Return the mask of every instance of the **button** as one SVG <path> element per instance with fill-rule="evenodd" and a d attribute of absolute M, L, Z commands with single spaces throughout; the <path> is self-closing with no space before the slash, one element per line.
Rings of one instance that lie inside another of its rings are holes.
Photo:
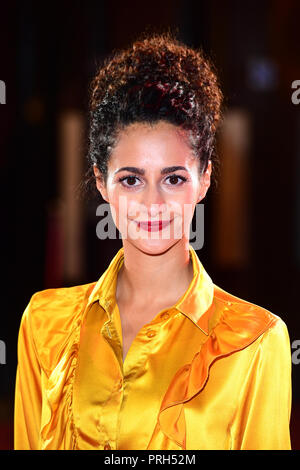
<path fill-rule="evenodd" d="M 166 312 L 161 314 L 161 319 L 163 320 L 167 320 L 169 317 L 169 313 Z"/>
<path fill-rule="evenodd" d="M 104 450 L 111 450 L 111 447 L 109 443 L 106 443 L 104 446 Z"/>
<path fill-rule="evenodd" d="M 156 334 L 157 333 L 153 330 L 149 330 L 147 333 L 147 337 L 150 338 L 154 337 Z"/>

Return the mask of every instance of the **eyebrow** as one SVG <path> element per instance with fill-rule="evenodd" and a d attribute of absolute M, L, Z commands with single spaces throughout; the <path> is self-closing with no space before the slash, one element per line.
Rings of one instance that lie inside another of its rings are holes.
<path fill-rule="evenodd" d="M 116 174 L 122 171 L 126 171 L 134 173 L 139 175 L 143 175 L 145 174 L 145 170 L 140 168 L 134 167 L 123 167 L 119 169 L 114 173 Z M 161 173 L 162 175 L 174 172 L 178 170 L 180 170 L 189 171 L 183 166 L 173 166 L 169 167 L 166 167 L 161 169 Z"/>

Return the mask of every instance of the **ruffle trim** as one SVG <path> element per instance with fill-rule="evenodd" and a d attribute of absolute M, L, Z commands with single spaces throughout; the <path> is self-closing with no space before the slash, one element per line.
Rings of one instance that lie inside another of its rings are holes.
<path fill-rule="evenodd" d="M 253 304 L 241 303 L 235 303 L 231 308 L 225 307 L 219 320 L 210 333 L 207 339 L 193 359 L 191 363 L 184 366 L 176 373 L 162 401 L 155 430 L 148 445 L 149 450 L 155 448 L 155 443 L 161 430 L 165 437 L 176 443 L 181 449 L 186 449 L 186 426 L 184 412 L 184 403 L 190 400 L 204 388 L 209 375 L 210 368 L 215 361 L 223 357 L 245 348 L 256 340 L 268 329 L 276 323 L 277 317 L 266 310 Z"/>
<path fill-rule="evenodd" d="M 57 365 L 48 378 L 43 405 L 41 431 L 41 450 L 60 449 L 69 449 L 76 450 L 78 447 L 78 436 L 74 421 L 73 410 L 73 388 L 75 377 L 75 373 L 78 361 L 78 356 L 81 325 L 80 321 L 72 333 L 73 338 L 69 338 L 66 348 Z"/>

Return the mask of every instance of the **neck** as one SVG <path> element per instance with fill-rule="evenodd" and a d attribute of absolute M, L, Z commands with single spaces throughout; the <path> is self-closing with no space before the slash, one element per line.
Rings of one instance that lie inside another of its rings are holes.
<path fill-rule="evenodd" d="M 182 296 L 187 289 L 193 277 L 193 270 L 192 261 L 189 256 L 189 246 L 185 239 L 181 239 L 169 249 L 161 254 L 157 255 L 148 254 L 140 250 L 126 240 L 123 240 L 124 256 L 124 262 L 118 274 L 116 297 L 126 303 L 150 305 L 157 302 L 175 302 Z"/>

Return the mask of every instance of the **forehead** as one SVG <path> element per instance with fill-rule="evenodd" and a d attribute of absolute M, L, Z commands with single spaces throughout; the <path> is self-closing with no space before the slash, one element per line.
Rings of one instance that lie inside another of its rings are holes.
<path fill-rule="evenodd" d="M 173 163 L 191 160 L 195 157 L 189 144 L 189 135 L 187 131 L 168 122 L 160 121 L 154 124 L 142 123 L 135 123 L 128 126 L 124 129 L 120 131 L 117 137 L 116 142 L 111 154 L 111 164 L 117 165 L 125 160 L 142 160 L 145 164 L 147 160 L 153 164 L 159 164 L 163 161 L 172 159 Z"/>

